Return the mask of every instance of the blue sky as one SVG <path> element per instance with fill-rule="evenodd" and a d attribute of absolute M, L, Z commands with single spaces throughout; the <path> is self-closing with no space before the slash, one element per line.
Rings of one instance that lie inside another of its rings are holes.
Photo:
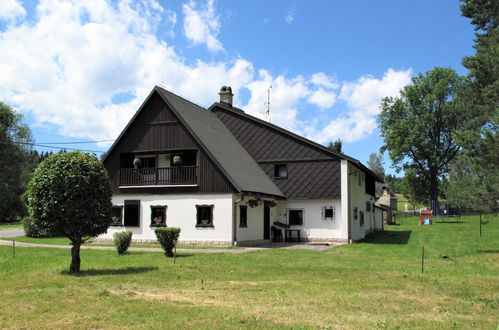
<path fill-rule="evenodd" d="M 473 30 L 468 19 L 461 17 L 458 1 L 429 0 L 423 1 L 228 1 L 117 1 L 83 0 L 71 2 L 58 0 L 34 1 L 2 0 L 0 14 L 0 99 L 25 115 L 37 143 L 114 140 L 156 83 L 206 108 L 218 99 L 218 90 L 223 85 L 232 85 L 236 104 L 250 114 L 264 118 L 267 91 L 271 85 L 271 122 L 323 144 L 341 138 L 345 153 L 365 163 L 371 152 L 377 152 L 382 144 L 376 122 L 380 98 L 387 96 L 396 96 L 401 88 L 409 83 L 412 76 L 439 66 L 451 67 L 461 74 L 467 74 L 461 63 L 462 56 L 473 54 Z M 65 145 L 70 148 L 105 151 L 111 142 Z M 391 174 L 390 163 L 385 156 L 385 169 Z"/>

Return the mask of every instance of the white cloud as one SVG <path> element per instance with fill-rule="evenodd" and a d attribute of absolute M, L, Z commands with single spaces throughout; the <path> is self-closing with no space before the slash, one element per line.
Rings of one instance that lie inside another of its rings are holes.
<path fill-rule="evenodd" d="M 288 10 L 285 18 L 285 22 L 289 24 L 293 23 L 295 19 L 296 13 L 296 9 L 294 8 L 292 8 Z"/>
<path fill-rule="evenodd" d="M 253 75 L 252 64 L 242 58 L 226 63 L 207 63 L 199 61 L 192 65 L 185 64 L 184 59 L 178 56 L 172 47 L 160 40 L 154 35 L 161 23 L 165 11 L 155 2 L 130 1 L 120 2 L 114 6 L 106 2 L 94 0 L 84 0 L 73 3 L 54 0 L 48 1 L 42 0 L 37 7 L 36 21 L 15 26 L 0 34 L 0 99 L 17 107 L 25 112 L 30 111 L 36 121 L 58 125 L 61 133 L 73 137 L 101 139 L 113 138 L 117 136 L 155 84 L 165 81 L 167 87 L 197 102 L 208 105 L 215 101 L 219 86 L 229 83 L 238 88 L 248 83 Z M 111 103 L 114 95 L 125 93 L 130 95 L 130 101 L 117 105 Z"/>
<path fill-rule="evenodd" d="M 319 108 L 323 109 L 332 107 L 335 104 L 336 100 L 336 94 L 325 90 L 323 88 L 319 88 L 319 89 L 313 92 L 308 99 L 309 102 L 318 106 Z"/>
<path fill-rule="evenodd" d="M 312 75 L 311 79 L 311 83 L 320 86 L 330 89 L 336 89 L 340 86 L 338 82 L 337 81 L 336 77 L 329 76 L 322 72 L 320 72 Z"/>
<path fill-rule="evenodd" d="M 251 96 L 247 104 L 243 106 L 245 112 L 265 120 L 265 116 L 267 97 L 267 92 L 270 86 L 272 86 L 271 90 L 270 105 L 270 114 L 272 123 L 281 126 L 297 133 L 302 133 L 302 124 L 298 119 L 298 104 L 310 94 L 310 90 L 305 80 L 301 75 L 291 79 L 288 79 L 281 75 L 273 78 L 267 70 L 259 70 L 259 78 L 253 81 L 246 86 L 251 92 Z"/>
<path fill-rule="evenodd" d="M 195 2 L 191 0 L 189 3 L 183 5 L 184 23 L 184 32 L 187 38 L 195 44 L 205 44 L 210 51 L 222 51 L 223 49 L 222 43 L 217 39 L 220 29 L 220 23 L 219 18 L 214 9 L 214 0 L 208 0 L 204 8 L 197 10 Z"/>
<path fill-rule="evenodd" d="M 386 96 L 397 96 L 402 88 L 410 83 L 412 71 L 411 69 L 399 71 L 389 69 L 384 75 L 382 79 L 377 79 L 371 76 L 364 76 L 353 82 L 343 84 L 339 98 L 347 103 L 348 112 L 342 114 L 328 123 L 321 129 L 312 134 L 312 138 L 320 143 L 324 143 L 339 138 L 343 141 L 348 142 L 358 141 L 366 138 L 371 135 L 377 126 L 376 121 L 376 117 L 380 112 L 379 106 L 382 98 Z"/>
<path fill-rule="evenodd" d="M 0 6 L 0 20 L 13 21 L 17 19 L 26 15 L 26 11 L 18 0 L 2 0 L 2 2 Z"/>
<path fill-rule="evenodd" d="M 59 128 L 61 134 L 71 137 L 101 140 L 116 138 L 155 84 L 163 83 L 166 88 L 203 106 L 208 106 L 218 99 L 217 93 L 221 85 L 231 85 L 235 96 L 235 104 L 251 114 L 264 119 L 268 90 L 271 85 L 271 122 L 322 143 L 339 138 L 346 142 L 359 140 L 368 137 L 376 126 L 375 117 L 381 97 L 397 94 L 399 89 L 410 82 L 411 70 L 403 71 L 388 70 L 381 80 L 367 75 L 355 81 L 339 84 L 334 76 L 321 72 L 307 76 L 285 77 L 260 68 L 256 73 L 252 63 L 243 58 L 221 61 L 187 63 L 169 43 L 155 36 L 165 25 L 176 21 L 175 11 L 160 6 L 156 1 L 124 1 L 113 3 L 97 0 L 82 0 L 75 2 L 60 0 L 41 0 L 37 6 L 34 21 L 22 22 L 0 33 L 0 99 L 24 112 L 30 112 L 36 124 L 52 124 Z M 124 94 L 128 96 L 123 103 L 113 105 L 113 98 Z M 211 1 L 207 3 L 208 16 L 217 17 Z M 239 98 L 243 89 L 249 91 L 249 99 L 245 102 Z M 305 111 L 317 112 L 314 119 L 303 119 Z M 347 106 L 338 116 L 339 102 Z"/>

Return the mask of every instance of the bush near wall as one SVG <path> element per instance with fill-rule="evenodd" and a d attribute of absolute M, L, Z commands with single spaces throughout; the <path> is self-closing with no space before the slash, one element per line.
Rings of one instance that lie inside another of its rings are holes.
<path fill-rule="evenodd" d="M 117 249 L 118 254 L 123 255 L 125 254 L 131 243 L 132 236 L 132 232 L 130 231 L 124 231 L 122 232 L 118 232 L 114 233 L 113 238 L 115 244 Z"/>
<path fill-rule="evenodd" d="M 173 257 L 173 249 L 179 237 L 180 232 L 180 228 L 170 227 L 160 228 L 155 229 L 155 233 L 157 237 L 160 244 L 164 250 L 167 257 Z"/>

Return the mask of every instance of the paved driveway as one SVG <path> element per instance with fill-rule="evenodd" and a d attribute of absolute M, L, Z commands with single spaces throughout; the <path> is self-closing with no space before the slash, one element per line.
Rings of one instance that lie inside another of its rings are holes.
<path fill-rule="evenodd" d="M 24 236 L 25 234 L 24 230 L 22 229 L 3 229 L 5 230 L 0 230 L 0 238 L 9 238 L 13 237 Z"/>

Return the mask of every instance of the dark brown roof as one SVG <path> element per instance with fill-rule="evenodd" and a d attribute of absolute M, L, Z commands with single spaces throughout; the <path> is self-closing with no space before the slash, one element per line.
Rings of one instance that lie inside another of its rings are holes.
<path fill-rule="evenodd" d="M 374 177 L 376 181 L 384 182 L 384 180 L 364 165 L 358 160 L 341 153 L 332 150 L 318 143 L 282 128 L 278 126 L 268 122 L 247 114 L 241 109 L 234 107 L 224 103 L 216 102 L 208 109 L 212 111 L 216 108 L 223 109 L 224 111 L 228 111 L 265 126 L 278 131 L 289 136 L 299 140 L 330 155 L 332 157 L 336 158 L 345 159 L 352 163 L 360 169 Z"/>
<path fill-rule="evenodd" d="M 189 132 L 236 189 L 240 192 L 259 193 L 279 197 L 284 197 L 283 193 L 276 186 L 267 176 L 260 167 L 216 116 L 209 111 L 187 100 L 160 87 L 156 86 L 150 94 L 144 103 L 145 104 L 152 94 L 157 92 L 179 119 Z M 142 109 L 141 107 L 127 125 L 113 145 L 107 153 L 105 160 L 112 150 L 138 115 Z"/>

